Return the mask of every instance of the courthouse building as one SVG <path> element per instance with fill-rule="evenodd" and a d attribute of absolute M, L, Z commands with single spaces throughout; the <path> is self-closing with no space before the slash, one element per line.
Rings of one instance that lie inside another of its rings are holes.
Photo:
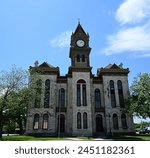
<path fill-rule="evenodd" d="M 79 23 L 77 27 L 71 36 L 70 45 L 70 49 L 68 54 L 71 61 L 71 63 L 68 69 L 68 73 L 64 76 L 61 77 L 59 67 L 55 67 L 45 62 L 40 65 L 35 65 L 34 67 L 30 67 L 30 70 L 34 70 L 40 74 L 41 80 L 36 84 L 43 85 L 44 89 L 44 93 L 39 92 L 39 87 L 36 93 L 38 96 L 41 95 L 40 99 L 33 96 L 33 99 L 28 108 L 27 120 L 26 129 L 26 134 L 58 135 L 75 136 L 95 136 L 120 133 L 133 133 L 133 121 L 132 117 L 126 111 L 126 101 L 128 97 L 129 93 L 128 77 L 129 69 L 127 68 L 123 68 L 123 65 L 109 64 L 105 67 L 98 68 L 96 75 L 92 74 L 92 68 L 90 64 L 90 53 L 92 56 L 91 49 L 89 43 L 89 34 L 84 31 L 83 27 Z"/>

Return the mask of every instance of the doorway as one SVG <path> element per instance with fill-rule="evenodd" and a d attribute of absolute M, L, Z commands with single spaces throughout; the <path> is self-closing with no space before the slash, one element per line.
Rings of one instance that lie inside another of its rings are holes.
<path fill-rule="evenodd" d="M 65 131 L 65 116 L 62 114 L 61 113 L 58 117 L 58 135 L 60 133 L 64 133 Z"/>
<path fill-rule="evenodd" d="M 103 132 L 103 122 L 102 115 L 98 114 L 97 116 L 96 114 L 96 132 L 98 133 L 99 132 Z"/>

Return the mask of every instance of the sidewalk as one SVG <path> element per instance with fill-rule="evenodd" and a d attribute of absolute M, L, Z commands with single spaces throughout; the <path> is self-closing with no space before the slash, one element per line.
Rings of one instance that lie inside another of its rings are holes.
<path fill-rule="evenodd" d="M 79 141 L 102 141 L 107 139 L 101 138 L 92 138 L 88 139 L 76 138 L 68 137 L 70 138 L 66 138 L 66 140 Z"/>

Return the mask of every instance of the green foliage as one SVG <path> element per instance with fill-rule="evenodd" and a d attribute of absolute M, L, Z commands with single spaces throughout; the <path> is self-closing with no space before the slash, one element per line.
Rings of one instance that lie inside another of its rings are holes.
<path fill-rule="evenodd" d="M 33 103 L 33 98 L 35 98 L 36 92 L 35 92 L 38 88 L 37 81 L 41 80 L 40 79 L 40 77 L 37 72 L 30 71 L 31 76 L 29 78 L 29 74 L 28 71 L 22 69 L 15 66 L 14 66 L 8 71 L 6 71 L 0 72 L 0 140 L 2 137 L 2 130 L 4 125 L 9 127 L 9 122 L 12 121 L 18 124 L 21 134 L 22 134 L 23 129 L 25 126 L 27 111 L 29 105 Z M 42 87 L 41 89 L 41 94 L 42 92 Z"/>
<path fill-rule="evenodd" d="M 142 129 L 146 127 L 147 126 L 147 122 L 142 122 L 140 123 L 134 123 L 134 129 Z"/>
<path fill-rule="evenodd" d="M 11 121 L 8 121 L 6 125 L 4 127 L 4 131 L 7 133 L 15 133 L 16 126 L 15 122 Z"/>
<path fill-rule="evenodd" d="M 130 91 L 131 93 L 129 101 L 130 101 L 129 107 L 129 111 L 135 115 L 138 116 L 143 116 L 141 117 L 145 118 L 149 117 L 150 119 L 150 74 L 146 73 L 141 74 L 141 73 L 136 76 L 138 77 L 135 77 L 133 82 L 130 88 Z"/>
<path fill-rule="evenodd" d="M 10 96 L 14 93 L 18 93 L 21 89 L 27 86 L 28 82 L 28 72 L 20 68 L 18 68 L 15 66 L 14 66 L 8 71 L 6 71 L 0 72 L 0 140 L 2 137 L 2 132 L 4 124 L 8 122 L 9 118 L 10 111 L 9 106 L 9 101 L 8 101 Z"/>

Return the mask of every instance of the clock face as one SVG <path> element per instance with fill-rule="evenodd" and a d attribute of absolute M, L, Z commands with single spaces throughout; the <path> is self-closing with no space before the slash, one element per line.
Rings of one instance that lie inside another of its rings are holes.
<path fill-rule="evenodd" d="M 85 44 L 86 43 L 82 40 L 77 40 L 76 44 L 77 44 L 78 47 L 83 47 Z"/>

